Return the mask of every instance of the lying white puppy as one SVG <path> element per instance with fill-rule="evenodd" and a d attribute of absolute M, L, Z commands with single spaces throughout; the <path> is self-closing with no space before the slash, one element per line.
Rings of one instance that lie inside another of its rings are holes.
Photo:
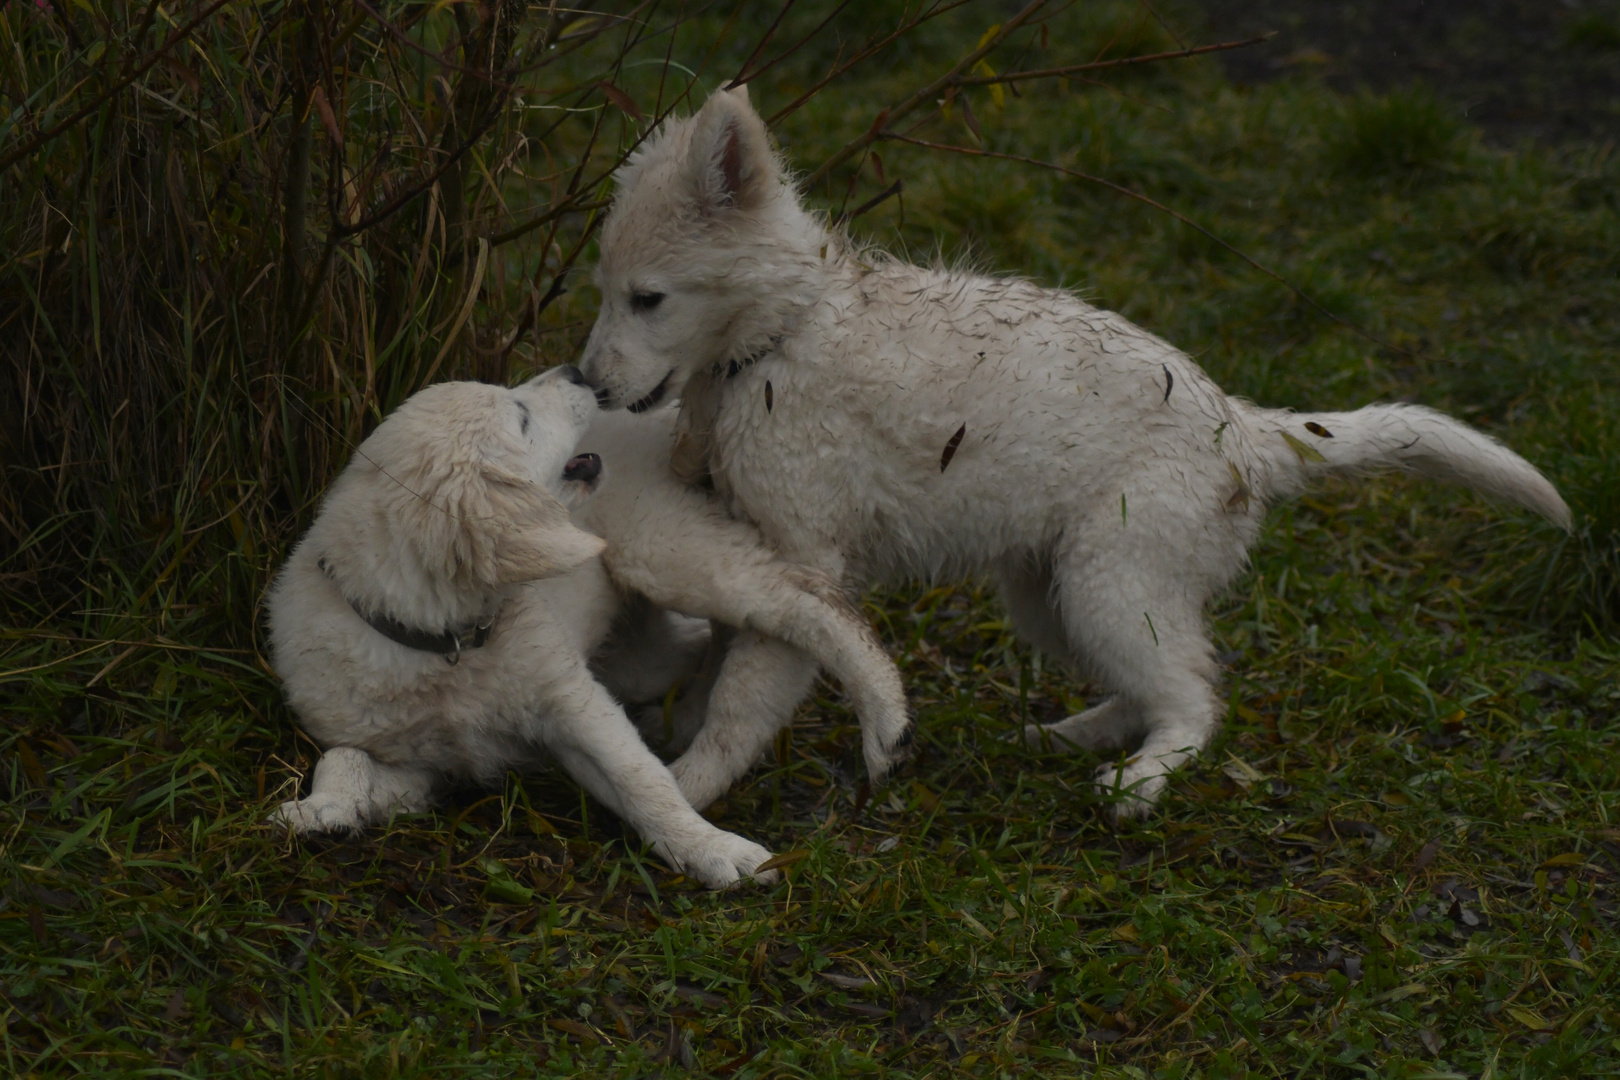
<path fill-rule="evenodd" d="M 765 127 L 742 91 L 715 93 L 692 119 L 667 121 L 619 173 L 619 192 L 601 235 L 602 306 L 581 366 L 608 404 L 640 408 L 680 395 L 688 437 L 687 473 L 707 470 L 736 513 L 756 523 L 785 559 L 821 569 L 855 588 L 907 579 L 992 574 L 1015 626 L 1029 643 L 1088 672 L 1118 693 L 1107 703 L 1027 735 L 1028 740 L 1105 751 L 1140 745 L 1125 767 L 1103 766 L 1097 782 L 1133 792 L 1116 813 L 1144 813 L 1163 789 L 1166 773 L 1206 746 L 1222 711 L 1203 607 L 1243 567 L 1270 501 L 1298 492 L 1315 476 L 1392 467 L 1463 484 L 1534 510 L 1567 527 L 1570 513 L 1556 491 L 1532 466 L 1492 439 L 1428 408 L 1379 405 L 1348 413 L 1294 414 L 1227 397 L 1188 356 L 1116 314 L 1094 308 L 1065 291 L 951 270 L 919 267 L 858 249 L 804 209 L 771 150 Z M 785 713 L 733 716 L 747 725 L 704 738 L 741 762 L 765 748 Z M 721 764 L 686 763 L 682 789 L 699 803 L 716 793 Z M 735 667 L 788 686 L 803 684 L 803 658 L 778 665 L 750 664 L 733 649 Z M 687 775 L 707 778 L 701 791 L 686 786 Z"/>
<path fill-rule="evenodd" d="M 770 856 L 761 846 L 712 826 L 694 811 L 589 664 L 625 603 L 603 565 L 604 548 L 654 603 L 671 600 L 693 614 L 784 636 L 821 655 L 888 737 L 883 771 L 907 740 L 909 728 L 897 673 L 871 633 L 830 583 L 773 559 L 752 529 L 728 519 L 701 493 L 676 483 L 666 469 L 671 416 L 640 425 L 618 444 L 607 424 L 603 448 L 627 464 L 620 482 L 606 481 L 584 517 L 616 541 L 612 545 L 575 525 L 565 507 L 599 484 L 600 459 L 574 450 L 597 413 L 595 398 L 575 369 L 561 367 L 513 390 L 471 382 L 434 385 L 406 401 L 365 440 L 330 490 L 310 531 L 294 549 L 272 588 L 267 608 L 274 666 L 305 729 L 323 748 L 309 796 L 282 804 L 277 816 L 298 831 L 353 829 L 392 812 L 423 809 L 446 778 L 487 782 L 552 758 L 680 870 L 717 888 L 754 873 Z M 605 677 L 636 692 L 659 693 L 692 657 L 692 636 L 676 629 L 617 649 Z M 750 707 L 753 697 L 716 697 L 718 707 Z"/>

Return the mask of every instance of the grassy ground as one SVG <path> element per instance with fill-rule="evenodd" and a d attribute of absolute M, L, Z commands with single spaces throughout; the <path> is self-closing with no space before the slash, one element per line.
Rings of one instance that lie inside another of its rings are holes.
<path fill-rule="evenodd" d="M 1058 718 L 1098 694 L 1015 643 L 987 596 L 968 584 L 872 597 L 868 606 L 903 668 L 920 721 L 918 760 L 885 792 L 858 792 L 856 730 L 831 687 L 714 818 L 796 858 L 779 886 L 709 895 L 670 875 L 562 777 L 527 778 L 346 841 L 297 842 L 258 823 L 313 762 L 258 655 L 218 644 L 255 612 L 169 602 L 159 625 L 136 617 L 146 582 L 89 580 L 82 611 L 5 634 L 0 661 L 0 765 L 11 796 L 0 808 L 0 1049 L 9 1075 L 523 1075 L 1312 1077 L 1594 1077 L 1620 1072 L 1615 875 L 1620 869 L 1616 566 L 1616 347 L 1620 340 L 1620 163 L 1601 145 L 1498 151 L 1421 93 L 1344 99 L 1305 77 L 1237 91 L 1211 61 L 1015 95 L 976 91 L 920 136 L 1052 160 L 1141 190 L 1195 219 L 1387 344 L 1370 343 L 1172 217 L 1053 172 L 885 145 L 814 197 L 853 207 L 902 177 L 905 192 L 856 220 L 872 241 L 925 258 L 939 252 L 1077 288 L 1187 348 L 1229 389 L 1271 404 L 1330 409 L 1376 398 L 1418 400 L 1468 416 L 1548 469 L 1574 503 L 1581 526 L 1572 539 L 1467 495 L 1387 478 L 1324 488 L 1274 513 L 1251 570 L 1212 613 L 1230 703 L 1225 732 L 1149 822 L 1109 830 L 1084 782 L 1095 761 L 1028 753 L 1002 741 L 1027 717 Z M 906 43 L 884 68 L 839 85 L 780 128 L 784 150 L 802 165 L 819 161 L 974 41 L 991 17 L 970 7 L 955 23 Z M 1167 43 L 1153 20 L 1132 9 L 1066 15 L 1027 66 Z M 795 97 L 825 56 L 806 54 L 754 85 L 765 109 Z M 559 327 L 590 317 L 590 295 L 552 311 Z"/>

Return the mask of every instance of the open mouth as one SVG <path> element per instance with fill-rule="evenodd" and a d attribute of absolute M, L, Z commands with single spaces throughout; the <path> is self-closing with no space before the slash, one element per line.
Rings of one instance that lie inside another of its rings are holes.
<path fill-rule="evenodd" d="M 564 468 L 563 477 L 566 481 L 573 481 L 589 484 L 600 478 L 602 470 L 601 458 L 596 453 L 584 453 L 569 459 Z"/>
<path fill-rule="evenodd" d="M 664 398 L 673 371 L 669 371 L 664 377 L 646 396 L 627 406 L 628 411 L 635 413 L 641 413 L 651 408 L 660 402 Z"/>

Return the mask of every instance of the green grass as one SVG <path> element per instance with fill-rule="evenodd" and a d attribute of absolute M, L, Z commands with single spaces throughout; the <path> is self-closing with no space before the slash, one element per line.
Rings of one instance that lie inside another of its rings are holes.
<path fill-rule="evenodd" d="M 1015 644 L 989 597 L 970 584 L 873 596 L 868 608 L 899 660 L 920 719 L 917 760 L 885 791 L 861 794 L 854 721 L 830 687 L 714 818 L 798 859 L 778 886 L 710 895 L 671 875 L 561 776 L 528 777 L 348 840 L 296 841 L 260 822 L 314 761 L 253 645 L 256 603 L 206 575 L 175 572 L 174 521 L 145 525 L 161 558 L 87 562 L 72 600 L 12 621 L 0 649 L 0 1048 L 8 1075 L 646 1076 L 1589 1077 L 1620 1073 L 1615 874 L 1620 872 L 1616 383 L 1620 338 L 1620 166 L 1604 147 L 1492 149 L 1428 98 L 1341 99 L 1307 79 L 1238 90 L 1203 62 L 1015 96 L 969 92 L 985 147 L 1060 162 L 1139 189 L 1204 225 L 1395 348 L 1369 343 L 1174 219 L 1052 173 L 880 144 L 849 193 L 847 170 L 813 195 L 825 205 L 857 205 L 900 176 L 906 190 L 856 222 L 873 241 L 924 258 L 940 253 L 1074 287 L 1188 349 L 1226 388 L 1272 405 L 1327 408 L 1405 397 L 1465 415 L 1548 469 L 1577 510 L 1574 538 L 1459 492 L 1388 478 L 1328 486 L 1273 514 L 1251 570 L 1212 611 L 1229 707 L 1224 733 L 1148 822 L 1110 830 L 1085 782 L 1096 760 L 1027 753 L 1002 740 L 1027 718 L 1056 719 L 1100 694 Z M 808 170 L 979 38 L 991 16 L 971 8 L 793 115 L 778 134 L 795 163 Z M 1090 59 L 1113 38 L 1158 49 L 1156 25 L 1130 6 L 1067 14 L 1029 64 Z M 220 526 L 198 548 L 268 568 L 293 535 Z M 792 99 L 830 59 L 831 46 L 776 69 L 753 89 L 764 108 Z M 959 107 L 923 137 L 977 146 Z M 592 296 L 584 290 L 555 309 L 556 326 L 588 321 Z M 546 346 L 566 356 L 583 324 Z"/>

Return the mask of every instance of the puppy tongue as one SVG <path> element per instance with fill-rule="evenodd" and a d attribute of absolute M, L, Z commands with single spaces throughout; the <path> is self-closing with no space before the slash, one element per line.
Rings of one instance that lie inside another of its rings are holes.
<path fill-rule="evenodd" d="M 601 474 L 602 468 L 601 459 L 597 454 L 591 453 L 574 456 L 566 463 L 563 475 L 566 480 L 588 482 L 595 480 Z"/>

